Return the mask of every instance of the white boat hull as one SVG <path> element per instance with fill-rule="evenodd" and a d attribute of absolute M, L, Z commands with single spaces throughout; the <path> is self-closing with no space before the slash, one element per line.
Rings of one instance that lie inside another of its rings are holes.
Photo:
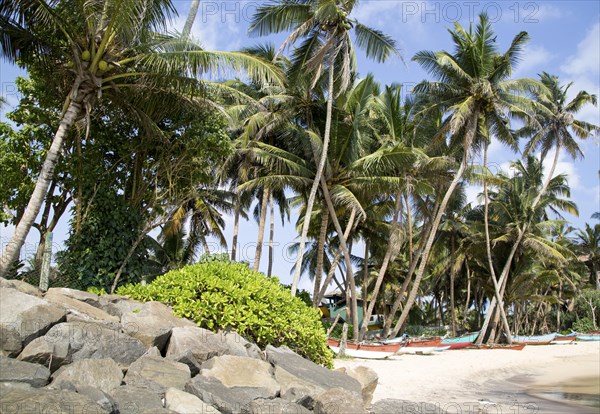
<path fill-rule="evenodd" d="M 438 352 L 444 351 L 450 348 L 450 346 L 436 346 L 434 347 L 401 347 L 397 353 L 398 354 L 416 354 L 421 355 L 432 354 Z"/>
<path fill-rule="evenodd" d="M 345 354 L 350 357 L 364 359 L 383 359 L 394 355 L 394 352 L 375 351 L 361 350 L 352 349 L 346 348 Z M 337 355 L 339 352 L 339 347 L 329 345 L 330 349 Z"/>

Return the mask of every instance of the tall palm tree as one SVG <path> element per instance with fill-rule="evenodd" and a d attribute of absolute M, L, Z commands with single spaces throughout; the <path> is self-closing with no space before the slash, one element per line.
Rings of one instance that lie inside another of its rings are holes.
<path fill-rule="evenodd" d="M 98 0 L 93 2 L 4 0 L 0 2 L 1 54 L 8 60 L 43 73 L 48 84 L 56 88 L 58 94 L 65 97 L 63 114 L 26 210 L 2 256 L 0 263 L 0 275 L 4 274 L 11 263 L 16 259 L 35 218 L 38 214 L 50 184 L 67 132 L 80 117 L 91 112 L 100 99 L 112 103 L 135 115 L 143 128 L 153 131 L 157 129 L 140 108 L 144 105 L 162 107 L 166 110 L 187 106 L 192 107 L 202 104 L 202 100 L 195 98 L 208 89 L 216 90 L 220 85 L 198 80 L 197 76 L 207 72 L 216 73 L 225 69 L 246 70 L 250 77 L 280 80 L 281 76 L 277 69 L 260 59 L 237 52 L 210 52 L 189 41 L 165 34 L 168 22 L 176 12 L 171 0 Z"/>
<path fill-rule="evenodd" d="M 599 277 L 600 269 L 600 224 L 596 224 L 592 227 L 587 222 L 584 229 L 581 229 L 576 232 L 574 241 L 576 243 L 574 247 L 581 256 L 582 261 L 587 265 L 590 271 L 591 277 L 595 282 L 596 289 L 600 289 L 600 281 Z"/>
<path fill-rule="evenodd" d="M 525 153 L 530 153 L 540 148 L 543 160 L 551 149 L 555 148 L 554 159 L 545 181 L 532 203 L 531 207 L 535 209 L 546 192 L 551 181 L 562 149 L 566 150 L 572 158 L 584 157 L 575 138 L 586 139 L 600 132 L 600 128 L 593 124 L 575 119 L 574 115 L 588 104 L 596 105 L 597 100 L 595 95 L 591 95 L 585 91 L 579 91 L 573 100 L 568 102 L 567 92 L 572 83 L 562 86 L 557 77 L 543 72 L 540 77 L 543 88 L 536 88 L 534 96 L 537 104 L 535 108 L 536 112 L 533 122 L 520 131 L 520 135 L 532 135 L 525 148 Z M 498 283 L 501 287 L 506 282 L 513 258 L 528 228 L 522 228 L 519 235 L 516 239 L 501 274 Z M 488 310 L 478 342 L 482 341 L 490 323 L 490 319 L 500 299 L 494 296 Z"/>
<path fill-rule="evenodd" d="M 337 66 L 339 73 L 338 93 L 342 92 L 350 86 L 352 75 L 355 69 L 354 45 L 350 36 L 351 29 L 355 32 L 355 44 L 366 52 L 366 56 L 382 63 L 392 54 L 397 53 L 395 42 L 380 31 L 366 27 L 350 16 L 359 2 L 353 0 L 277 0 L 269 4 L 259 7 L 251 22 L 250 32 L 260 35 L 264 35 L 292 30 L 291 34 L 282 45 L 282 49 L 302 38 L 304 43 L 295 51 L 293 65 L 298 73 L 308 70 L 314 74 L 313 86 L 327 67 L 328 75 L 327 89 L 328 93 L 326 119 L 323 135 L 322 152 L 313 154 L 319 160 L 316 174 L 308 198 L 306 213 L 301 235 L 296 269 L 293 279 L 291 293 L 295 295 L 300 276 L 305 241 L 309 230 L 311 213 L 327 157 L 330 138 L 335 87 L 335 72 Z M 342 239 L 344 234 L 337 234 Z"/>
<path fill-rule="evenodd" d="M 415 87 L 415 92 L 424 100 L 424 109 L 419 113 L 424 114 L 433 109 L 437 110 L 441 109 L 448 113 L 437 136 L 441 138 L 450 135 L 452 142 L 460 148 L 460 163 L 435 215 L 430 232 L 420 258 L 413 285 L 393 334 L 396 334 L 404 323 L 416 298 L 427 264 L 428 259 L 439 225 L 452 194 L 461 180 L 469 162 L 473 151 L 478 147 L 482 131 L 489 131 L 501 136 L 511 135 L 507 127 L 508 115 L 512 112 L 519 112 L 519 104 L 527 103 L 513 93 L 525 90 L 532 83 L 522 80 L 510 80 L 513 66 L 519 59 L 523 46 L 528 39 L 527 32 L 520 32 L 513 40 L 506 52 L 502 54 L 497 51 L 496 38 L 487 15 L 481 14 L 474 31 L 471 26 L 467 32 L 459 23 L 455 23 L 454 31 L 450 31 L 455 47 L 454 54 L 444 51 L 437 52 L 423 51 L 416 54 L 413 59 L 436 78 L 435 82 L 423 82 Z"/>

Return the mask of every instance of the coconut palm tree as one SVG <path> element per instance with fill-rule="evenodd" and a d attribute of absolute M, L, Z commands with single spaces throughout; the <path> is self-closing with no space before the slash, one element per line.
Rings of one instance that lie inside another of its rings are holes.
<path fill-rule="evenodd" d="M 482 137 L 481 130 L 503 136 L 510 134 L 507 126 L 509 113 L 520 112 L 519 105 L 525 105 L 526 101 L 513 94 L 532 86 L 531 82 L 509 79 L 514 65 L 519 59 L 523 46 L 528 39 L 527 32 L 520 32 L 513 40 L 506 52 L 502 54 L 498 52 L 495 35 L 486 14 L 481 14 L 477 26 L 466 31 L 458 22 L 450 33 L 456 49 L 454 53 L 423 51 L 416 54 L 413 59 L 438 80 L 433 82 L 424 81 L 415 87 L 415 91 L 423 101 L 423 107 L 418 115 L 423 115 L 433 109 L 448 112 L 436 137 L 441 138 L 450 135 L 454 148 L 460 148 L 459 165 L 435 215 L 432 226 L 422 253 L 413 285 L 395 330 L 395 335 L 404 323 L 416 298 L 427 264 L 428 258 L 440 223 L 451 196 L 461 180 L 473 153 L 478 147 Z"/>
<path fill-rule="evenodd" d="M 553 176 L 562 149 L 564 148 L 572 158 L 584 157 L 575 138 L 586 139 L 600 132 L 600 127 L 587 122 L 575 119 L 574 115 L 588 104 L 596 105 L 596 96 L 580 90 L 570 102 L 567 93 L 572 83 L 562 86 L 557 77 L 543 72 L 539 77 L 544 87 L 535 89 L 534 98 L 537 104 L 535 107 L 536 113 L 531 123 L 520 131 L 520 135 L 531 136 L 525 147 L 525 154 L 541 149 L 541 158 L 545 159 L 546 155 L 555 147 L 555 152 L 553 161 L 545 181 L 531 205 L 535 209 L 544 195 Z M 506 281 L 513 258 L 528 228 L 521 228 L 519 237 L 517 237 L 497 283 L 501 286 Z M 491 316 L 501 298 L 494 297 L 488 310 L 478 342 L 482 341 L 489 325 Z"/>
<path fill-rule="evenodd" d="M 587 222 L 584 229 L 581 229 L 576 232 L 574 240 L 575 244 L 574 248 L 581 256 L 582 261 L 589 267 L 591 279 L 595 282 L 596 289 L 600 289 L 600 280 L 598 277 L 600 270 L 600 224 L 596 224 L 592 227 Z"/>
<path fill-rule="evenodd" d="M 300 73 L 308 71 L 314 74 L 313 86 L 319 79 L 326 68 L 328 72 L 327 92 L 328 90 L 326 121 L 323 134 L 323 141 L 321 153 L 314 156 L 319 159 L 317 171 L 309 195 L 306 212 L 307 218 L 304 222 L 301 235 L 296 269 L 293 279 L 291 293 L 295 295 L 300 275 L 305 242 L 310 224 L 311 213 L 326 161 L 330 138 L 335 87 L 335 72 L 338 67 L 338 94 L 347 89 L 351 85 L 352 74 L 355 70 L 354 43 L 366 52 L 366 56 L 382 63 L 392 54 L 397 53 L 395 42 L 380 31 L 366 27 L 350 16 L 359 2 L 351 0 L 277 0 L 272 3 L 259 7 L 253 17 L 250 28 L 250 33 L 264 35 L 292 30 L 291 34 L 283 44 L 281 50 L 303 38 L 303 43 L 294 53 L 292 72 Z M 350 33 L 353 29 L 355 33 L 355 42 L 351 40 Z M 342 239 L 344 234 L 338 234 Z"/>
<path fill-rule="evenodd" d="M 140 108 L 145 105 L 171 110 L 172 108 L 206 106 L 206 100 L 194 98 L 211 89 L 224 89 L 218 84 L 200 81 L 196 77 L 207 72 L 214 73 L 227 69 L 246 70 L 250 76 L 278 80 L 282 77 L 277 69 L 260 59 L 237 52 L 210 52 L 189 41 L 164 34 L 168 22 L 175 13 L 171 0 L 100 0 L 92 2 L 71 2 L 66 0 L 57 2 L 18 0 L 0 2 L 1 52 L 6 59 L 43 74 L 48 84 L 56 88 L 57 94 L 65 97 L 63 114 L 25 213 L 17 226 L 0 262 L 0 275 L 15 260 L 46 195 L 67 132 L 78 119 L 89 114 L 100 101 L 110 102 L 135 115 L 143 128 L 153 131 L 157 129 Z"/>

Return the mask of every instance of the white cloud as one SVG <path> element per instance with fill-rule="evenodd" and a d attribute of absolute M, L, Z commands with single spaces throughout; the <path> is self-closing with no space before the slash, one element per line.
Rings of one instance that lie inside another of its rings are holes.
<path fill-rule="evenodd" d="M 598 74 L 600 70 L 600 23 L 596 23 L 581 42 L 577 45 L 577 51 L 574 56 L 570 57 L 565 65 L 561 66 L 561 70 L 570 75 L 581 75 Z"/>
<path fill-rule="evenodd" d="M 564 18 L 565 16 L 570 14 L 570 11 L 563 8 L 561 8 L 548 4 L 544 4 L 540 5 L 537 3 L 528 3 L 522 6 L 524 10 L 521 12 L 526 18 L 535 19 L 542 22 L 546 22 L 549 20 Z"/>
<path fill-rule="evenodd" d="M 556 55 L 550 52 L 542 46 L 533 45 L 533 46 L 528 47 L 526 53 L 524 53 L 522 61 L 517 65 L 517 69 L 514 74 L 515 77 L 519 77 L 523 75 L 533 75 L 530 73 L 533 69 L 534 73 L 544 64 L 544 65 L 556 57 Z"/>

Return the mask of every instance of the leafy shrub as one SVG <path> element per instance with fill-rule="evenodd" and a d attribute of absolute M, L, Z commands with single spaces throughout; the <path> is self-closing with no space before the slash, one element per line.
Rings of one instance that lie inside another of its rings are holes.
<path fill-rule="evenodd" d="M 279 282 L 277 278 L 268 278 L 262 274 L 251 270 L 244 264 L 213 261 L 205 263 L 193 265 L 169 272 L 145 286 L 138 284 L 132 284 L 120 287 L 116 292 L 141 301 L 155 300 L 171 305 L 176 315 L 194 320 L 200 326 L 211 330 L 222 329 L 233 329 L 243 336 L 255 342 L 262 348 L 269 344 L 276 346 L 286 345 L 299 354 L 319 364 L 332 367 L 333 356 L 326 343 L 325 332 L 321 324 L 319 311 L 306 306 L 302 300 L 292 296 Z"/>
<path fill-rule="evenodd" d="M 577 332 L 581 333 L 585 333 L 590 332 L 595 330 L 596 328 L 593 323 L 592 319 L 585 317 L 584 317 L 574 323 L 572 329 Z"/>

